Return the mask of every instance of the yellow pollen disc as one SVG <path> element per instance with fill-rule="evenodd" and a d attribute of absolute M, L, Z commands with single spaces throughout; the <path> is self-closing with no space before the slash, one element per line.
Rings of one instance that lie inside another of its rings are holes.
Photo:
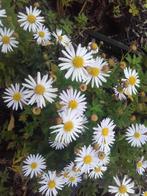
<path fill-rule="evenodd" d="M 60 35 L 59 37 L 58 35 L 58 40 L 61 41 L 62 41 L 63 37 Z"/>
<path fill-rule="evenodd" d="M 68 122 L 64 123 L 64 131 L 67 132 L 71 132 L 74 127 L 74 126 L 72 121 L 66 121 Z"/>
<path fill-rule="evenodd" d="M 43 31 L 41 31 L 37 34 L 39 34 L 39 37 L 44 38 L 45 34 Z"/>
<path fill-rule="evenodd" d="M 94 171 L 97 173 L 101 172 L 101 168 L 100 167 L 96 167 L 95 166 Z"/>
<path fill-rule="evenodd" d="M 72 61 L 74 67 L 76 68 L 80 68 L 84 66 L 84 61 L 83 57 L 79 56 L 75 56 Z"/>
<path fill-rule="evenodd" d="M 27 21 L 32 24 L 36 22 L 36 16 L 35 16 L 31 14 L 27 16 Z"/>
<path fill-rule="evenodd" d="M 55 181 L 54 180 L 50 180 L 48 183 L 48 188 L 50 189 L 54 189 L 56 185 Z"/>
<path fill-rule="evenodd" d="M 139 132 L 135 132 L 134 135 L 135 138 L 138 139 L 142 136 L 141 135 Z"/>
<path fill-rule="evenodd" d="M 76 178 L 74 177 L 70 177 L 69 180 L 71 182 L 75 182 Z"/>
<path fill-rule="evenodd" d="M 36 169 L 38 165 L 37 164 L 36 162 L 32 162 L 31 167 L 32 169 Z"/>
<path fill-rule="evenodd" d="M 104 160 L 105 156 L 105 153 L 104 152 L 100 152 L 98 153 L 98 157 L 100 160 Z"/>
<path fill-rule="evenodd" d="M 103 128 L 102 130 L 102 134 L 104 137 L 108 136 L 109 132 L 109 129 L 107 128 Z"/>
<path fill-rule="evenodd" d="M 21 93 L 17 92 L 13 94 L 13 100 L 16 101 L 20 101 L 22 97 Z"/>
<path fill-rule="evenodd" d="M 87 155 L 85 156 L 83 162 L 84 160 L 84 164 L 90 164 L 92 162 L 92 158 L 91 155 Z"/>
<path fill-rule="evenodd" d="M 68 108 L 75 109 L 76 109 L 78 105 L 77 101 L 73 99 L 74 100 L 69 101 Z"/>
<path fill-rule="evenodd" d="M 98 45 L 94 42 L 92 42 L 91 45 L 90 45 L 92 50 L 96 50 L 98 47 Z"/>
<path fill-rule="evenodd" d="M 127 189 L 125 185 L 121 185 L 119 188 L 119 192 L 122 193 L 127 193 Z"/>
<path fill-rule="evenodd" d="M 94 77 L 98 76 L 100 72 L 99 68 L 95 67 L 89 67 L 87 70 L 89 74 L 93 76 Z"/>
<path fill-rule="evenodd" d="M 130 76 L 128 80 L 129 84 L 133 86 L 133 84 L 134 86 L 136 82 L 136 78 L 134 76 Z"/>
<path fill-rule="evenodd" d="M 5 35 L 5 36 L 2 37 L 2 40 L 3 44 L 9 44 L 10 42 L 10 37 Z"/>
<path fill-rule="evenodd" d="M 39 84 L 37 86 L 36 84 L 35 90 L 34 88 L 35 93 L 39 95 L 43 95 L 45 91 L 45 87 L 43 85 Z"/>
<path fill-rule="evenodd" d="M 144 194 L 144 196 L 147 196 L 147 191 L 145 191 Z"/>
<path fill-rule="evenodd" d="M 141 168 L 142 166 L 142 162 L 140 160 L 137 164 L 137 168 Z"/>

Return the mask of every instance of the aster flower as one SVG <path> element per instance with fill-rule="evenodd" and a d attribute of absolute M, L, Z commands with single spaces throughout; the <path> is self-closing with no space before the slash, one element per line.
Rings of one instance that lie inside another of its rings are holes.
<path fill-rule="evenodd" d="M 4 9 L 0 9 L 0 26 L 3 26 L 1 19 L 2 18 L 7 17 L 6 12 L 6 10 Z"/>
<path fill-rule="evenodd" d="M 36 39 L 37 43 L 40 45 L 46 45 L 46 44 L 51 38 L 51 36 L 49 30 L 44 26 L 40 26 L 37 30 L 35 34 L 34 35 L 34 39 Z"/>
<path fill-rule="evenodd" d="M 62 189 L 64 185 L 64 181 L 62 176 L 58 176 L 56 173 L 56 171 L 48 171 L 48 173 L 44 173 L 42 177 L 41 178 L 40 183 L 39 181 L 40 186 L 39 191 L 40 193 L 41 191 L 42 195 L 49 196 L 56 196 L 58 193 L 57 189 L 58 190 L 62 190 Z"/>
<path fill-rule="evenodd" d="M 79 115 L 76 111 L 68 110 L 62 113 L 62 117 L 63 123 L 61 124 L 50 127 L 50 129 L 54 129 L 55 130 L 51 132 L 52 134 L 55 133 L 57 134 L 55 138 L 55 142 L 56 141 L 64 143 L 68 143 L 67 144 L 75 140 L 79 137 L 79 134 L 83 133 L 86 127 L 85 126 L 86 121 L 84 117 Z"/>
<path fill-rule="evenodd" d="M 140 157 L 142 158 L 136 163 L 136 168 L 137 172 L 139 175 L 143 175 L 143 174 L 145 171 L 147 167 L 147 161 L 144 161 L 144 157 Z"/>
<path fill-rule="evenodd" d="M 129 68 L 125 68 L 124 71 L 125 77 L 127 78 L 123 79 L 125 82 L 126 83 L 125 94 L 128 95 L 136 94 L 137 92 L 136 86 L 137 87 L 139 87 L 140 80 L 139 79 L 138 72 L 137 74 L 136 70 Z"/>
<path fill-rule="evenodd" d="M 25 176 L 30 176 L 31 179 L 33 176 L 37 176 L 41 174 L 43 171 L 44 169 L 45 171 L 46 167 L 45 159 L 40 155 L 39 154 L 35 155 L 30 154 L 24 162 L 25 165 L 23 165 L 22 169 Z"/>
<path fill-rule="evenodd" d="M 109 158 L 110 153 L 109 152 L 99 151 L 97 152 L 98 158 L 98 163 L 100 166 L 105 165 L 107 165 L 110 161 L 110 156 Z"/>
<path fill-rule="evenodd" d="M 23 83 L 23 87 L 24 85 L 28 90 L 28 95 L 30 99 L 28 103 L 28 104 L 33 105 L 35 103 L 37 103 L 37 107 L 41 107 L 42 108 L 46 106 L 45 100 L 46 100 L 51 103 L 52 103 L 57 96 L 55 93 L 57 92 L 57 88 L 53 88 L 52 86 L 53 82 L 52 78 L 48 79 L 48 74 L 44 75 L 41 80 L 41 75 L 38 71 L 36 80 L 33 79 L 32 76 L 28 75 L 29 79 L 25 79 L 26 83 Z"/>
<path fill-rule="evenodd" d="M 88 50 L 89 50 L 93 53 L 91 54 L 95 54 L 98 53 L 99 49 L 99 48 L 96 42 L 94 41 L 88 43 L 88 48 L 87 46 Z"/>
<path fill-rule="evenodd" d="M 67 79 L 71 77 L 72 81 L 75 80 L 81 82 L 82 82 L 83 78 L 85 78 L 85 75 L 87 75 L 87 72 L 85 68 L 87 66 L 92 63 L 92 56 L 90 51 L 89 53 L 85 47 L 81 47 L 81 44 L 79 44 L 76 50 L 74 48 L 72 44 L 70 46 L 65 48 L 65 50 L 62 50 L 64 57 L 60 57 L 59 60 L 63 62 L 59 64 L 60 69 L 63 70 L 67 70 L 67 74 L 66 72 L 65 77 Z"/>
<path fill-rule="evenodd" d="M 74 88 L 70 88 L 65 91 L 62 91 L 60 94 L 59 99 L 60 97 L 60 103 L 62 106 L 61 110 L 59 111 L 62 112 L 66 110 L 69 109 L 76 111 L 79 114 L 83 114 L 81 113 L 85 112 L 86 108 L 86 104 L 87 104 L 85 95 L 83 94 L 80 93 L 82 92 L 72 89 Z"/>
<path fill-rule="evenodd" d="M 102 87 L 102 82 L 106 82 L 106 80 L 107 82 L 106 77 L 109 77 L 109 74 L 108 73 L 104 73 L 103 68 L 103 67 L 107 65 L 107 64 L 103 58 L 99 57 L 97 57 L 94 61 L 94 62 L 88 65 L 87 69 L 88 75 L 82 80 L 87 84 L 89 84 L 91 82 L 92 89 L 95 85 L 98 89 L 101 85 Z"/>
<path fill-rule="evenodd" d="M 81 173 L 89 173 L 91 169 L 92 169 L 97 166 L 97 162 L 98 163 L 96 151 L 90 146 L 92 145 L 87 146 L 89 147 L 84 146 L 81 148 L 77 154 L 77 157 L 75 159 L 76 168 L 81 170 Z"/>
<path fill-rule="evenodd" d="M 115 195 L 116 196 L 129 196 L 130 194 L 134 194 L 135 190 L 134 192 L 134 183 L 133 181 L 132 183 L 130 178 L 127 178 L 129 177 L 125 175 L 122 181 L 117 177 L 119 176 L 113 177 L 117 186 L 109 186 L 109 191 L 110 193 L 114 193 Z"/>
<path fill-rule="evenodd" d="M 50 147 L 54 148 L 56 150 L 61 150 L 68 146 L 68 144 L 56 141 L 49 141 L 49 143 Z"/>
<path fill-rule="evenodd" d="M 76 172 L 71 172 L 73 173 L 69 173 L 67 178 L 66 183 L 68 186 L 74 187 L 78 185 L 78 183 L 80 183 L 82 181 L 81 176 L 80 174 Z"/>
<path fill-rule="evenodd" d="M 0 46 L 2 46 L 1 52 L 2 51 L 4 53 L 6 53 L 10 51 L 13 51 L 13 48 L 16 48 L 19 42 L 17 41 L 16 40 L 14 36 L 13 38 L 13 35 L 14 31 L 9 29 L 5 28 L 4 29 L 0 28 Z"/>
<path fill-rule="evenodd" d="M 26 7 L 26 12 L 25 14 L 21 12 L 19 12 L 18 17 L 19 18 L 18 21 L 18 23 L 19 21 L 21 28 L 22 26 L 25 31 L 29 30 L 29 32 L 34 31 L 32 32 L 36 32 L 37 29 L 41 27 L 39 26 L 42 26 L 42 24 L 44 21 L 44 17 L 40 16 L 41 10 L 40 10 L 35 7 L 34 9 L 31 5 L 30 7 Z"/>
<path fill-rule="evenodd" d="M 122 101 L 127 99 L 125 92 L 125 88 L 121 85 L 117 85 L 113 88 L 115 96 L 118 100 Z"/>
<path fill-rule="evenodd" d="M 12 107 L 13 110 L 18 110 L 20 106 L 21 109 L 23 109 L 23 105 L 27 104 L 28 99 L 27 101 L 28 93 L 26 89 L 25 91 L 23 86 L 21 89 L 20 84 L 16 84 L 18 83 L 14 84 L 14 86 L 12 83 L 10 87 L 5 89 L 5 93 L 4 91 L 5 96 L 3 97 L 4 101 L 5 102 L 7 103 L 7 107 L 10 108 Z"/>
<path fill-rule="evenodd" d="M 127 129 L 126 138 L 131 145 L 131 146 L 136 147 L 140 147 L 146 143 L 147 142 L 147 138 L 146 131 L 147 133 L 145 126 L 141 124 L 134 124 L 133 126 L 133 124 Z"/>
<path fill-rule="evenodd" d="M 103 176 L 103 171 L 104 173 L 107 169 L 107 167 L 105 166 L 101 166 L 97 165 L 99 166 L 94 167 L 90 173 L 89 172 L 89 177 L 95 179 L 104 177 Z"/>
<path fill-rule="evenodd" d="M 63 35 L 62 32 L 62 30 L 60 29 L 56 29 L 56 32 L 53 32 L 52 34 L 55 38 L 57 43 L 58 43 L 64 46 L 65 47 L 69 46 L 71 44 L 71 40 L 70 39 L 67 35 Z"/>

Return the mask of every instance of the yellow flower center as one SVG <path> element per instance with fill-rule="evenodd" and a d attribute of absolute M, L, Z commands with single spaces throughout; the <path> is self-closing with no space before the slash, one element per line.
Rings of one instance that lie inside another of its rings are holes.
<path fill-rule="evenodd" d="M 89 74 L 93 76 L 94 77 L 98 76 L 100 72 L 99 68 L 95 67 L 89 67 L 87 70 Z"/>
<path fill-rule="evenodd" d="M 121 185 L 119 188 L 119 192 L 122 193 L 127 193 L 127 189 L 125 185 Z"/>
<path fill-rule="evenodd" d="M 61 41 L 62 41 L 63 37 L 60 35 L 59 37 L 58 35 L 58 40 Z"/>
<path fill-rule="evenodd" d="M 2 37 L 2 40 L 3 44 L 9 44 L 10 42 L 10 37 L 5 35 L 5 36 Z"/>
<path fill-rule="evenodd" d="M 45 32 L 41 31 L 37 34 L 39 34 L 39 37 L 44 38 L 45 34 Z"/>
<path fill-rule="evenodd" d="M 84 61 L 83 57 L 79 56 L 75 56 L 72 61 L 74 67 L 76 68 L 80 68 L 84 66 Z"/>
<path fill-rule="evenodd" d="M 96 167 L 95 166 L 94 171 L 97 173 L 101 172 L 101 168 L 100 167 Z"/>
<path fill-rule="evenodd" d="M 45 87 L 43 85 L 39 84 L 37 86 L 36 84 L 35 90 L 34 88 L 35 93 L 39 95 L 43 95 L 45 91 Z"/>
<path fill-rule="evenodd" d="M 84 160 L 84 164 L 90 164 L 92 162 L 92 158 L 91 155 L 87 155 L 85 156 L 83 162 Z"/>
<path fill-rule="evenodd" d="M 102 134 L 104 137 L 108 136 L 109 132 L 109 129 L 107 128 L 103 128 L 102 130 Z"/>
<path fill-rule="evenodd" d="M 32 24 L 36 22 L 36 16 L 35 16 L 31 14 L 27 16 L 27 21 Z"/>
<path fill-rule="evenodd" d="M 141 168 L 142 166 L 142 161 L 139 161 L 137 164 L 137 168 Z"/>
<path fill-rule="evenodd" d="M 56 184 L 54 180 L 50 180 L 48 183 L 48 188 L 50 189 L 54 189 L 56 186 Z"/>
<path fill-rule="evenodd" d="M 134 135 L 135 138 L 138 139 L 142 136 L 141 135 L 139 132 L 135 132 Z"/>
<path fill-rule="evenodd" d="M 68 178 L 68 173 L 66 172 L 64 172 L 63 176 L 66 178 Z"/>
<path fill-rule="evenodd" d="M 98 154 L 98 158 L 101 160 L 104 160 L 105 156 L 106 156 L 105 153 L 100 151 Z"/>
<path fill-rule="evenodd" d="M 94 42 L 91 43 L 91 48 L 92 50 L 96 50 L 98 47 L 98 45 Z"/>
<path fill-rule="evenodd" d="M 136 82 L 136 78 L 134 76 L 130 76 L 128 80 L 129 84 L 133 86 L 133 84 L 134 86 Z"/>
<path fill-rule="evenodd" d="M 38 168 L 36 167 L 38 166 L 36 162 L 32 162 L 31 164 L 31 168 L 34 169 Z"/>
<path fill-rule="evenodd" d="M 74 127 L 74 126 L 72 121 L 66 121 L 68 122 L 64 123 L 64 131 L 67 132 L 71 132 Z"/>
<path fill-rule="evenodd" d="M 75 182 L 76 178 L 74 177 L 70 177 L 69 180 L 71 182 Z"/>
<path fill-rule="evenodd" d="M 144 196 L 147 196 L 147 191 L 145 191 L 144 194 Z"/>
<path fill-rule="evenodd" d="M 75 109 L 77 108 L 78 104 L 78 102 L 77 101 L 73 99 L 74 100 L 69 101 L 68 108 Z"/>
<path fill-rule="evenodd" d="M 13 100 L 18 102 L 19 101 L 21 100 L 22 96 L 20 92 L 17 92 L 13 94 Z"/>

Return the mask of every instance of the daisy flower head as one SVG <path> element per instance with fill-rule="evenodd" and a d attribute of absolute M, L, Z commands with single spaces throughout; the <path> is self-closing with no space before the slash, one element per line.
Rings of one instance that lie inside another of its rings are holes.
<path fill-rule="evenodd" d="M 105 165 L 107 165 L 110 161 L 110 155 L 109 157 L 110 153 L 109 152 L 99 151 L 97 153 L 98 159 L 98 163 L 100 166 Z"/>
<path fill-rule="evenodd" d="M 43 171 L 44 170 L 46 169 L 46 163 L 44 158 L 40 155 L 39 154 L 35 155 L 30 154 L 26 159 L 24 162 L 24 165 L 22 166 L 22 170 L 24 174 L 24 176 L 30 176 L 31 179 L 33 176 L 37 176 L 41 174 Z"/>
<path fill-rule="evenodd" d="M 33 105 L 35 103 L 37 103 L 37 107 L 40 108 L 38 107 L 42 108 L 46 106 L 46 102 L 44 101 L 47 101 L 51 103 L 55 101 L 53 100 L 58 96 L 56 95 L 57 89 L 52 87 L 53 81 L 53 79 L 52 78 L 48 79 L 48 74 L 44 75 L 41 80 L 41 75 L 38 71 L 36 80 L 32 78 L 32 76 L 28 75 L 29 79 L 25 79 L 26 83 L 23 83 L 23 87 L 24 85 L 28 90 L 28 95 L 30 99 L 28 103 L 28 104 Z"/>
<path fill-rule="evenodd" d="M 68 144 L 74 140 L 76 140 L 79 136 L 80 133 L 81 135 L 84 131 L 86 127 L 85 128 L 85 123 L 87 122 L 84 116 L 80 116 L 76 111 L 68 110 L 62 113 L 62 120 L 63 122 L 61 124 L 50 127 L 50 129 L 55 129 L 51 132 L 52 134 L 54 133 L 56 134 L 55 141 L 56 141 Z"/>
<path fill-rule="evenodd" d="M 103 176 L 103 171 L 104 173 L 107 169 L 107 167 L 105 166 L 101 166 L 97 165 L 99 166 L 94 167 L 90 173 L 89 172 L 89 177 L 95 179 L 104 177 Z"/>
<path fill-rule="evenodd" d="M 142 193 L 142 196 L 147 196 L 147 191 L 146 191 Z"/>
<path fill-rule="evenodd" d="M 34 40 L 35 38 L 39 46 L 40 45 L 45 45 L 51 38 L 51 36 L 49 30 L 44 26 L 40 26 L 37 30 L 35 34 L 34 35 Z"/>
<path fill-rule="evenodd" d="M 14 31 L 9 29 L 5 28 L 4 29 L 0 28 L 0 46 L 2 47 L 1 51 L 2 53 L 6 53 L 10 51 L 13 51 L 13 48 L 16 48 L 19 42 L 17 41 L 16 40 L 14 36 L 13 38 L 13 35 Z"/>
<path fill-rule="evenodd" d="M 84 47 L 82 47 L 80 43 L 75 50 L 72 44 L 70 46 L 65 48 L 65 50 L 62 50 L 64 57 L 60 57 L 59 59 L 62 63 L 59 64 L 60 69 L 63 70 L 67 70 L 66 75 L 65 73 L 65 78 L 67 79 L 71 77 L 72 81 L 82 82 L 83 78 L 85 78 L 85 75 L 87 75 L 87 70 L 84 68 L 93 62 L 91 61 L 93 61 L 91 52 L 87 52 L 89 51 Z"/>
<path fill-rule="evenodd" d="M 56 29 L 56 32 L 53 32 L 52 34 L 55 38 L 57 43 L 58 43 L 64 46 L 64 47 L 68 47 L 71 43 L 71 42 L 70 38 L 66 35 L 61 34 L 63 33 L 61 29 Z"/>
<path fill-rule="evenodd" d="M 42 26 L 42 24 L 44 21 L 44 17 L 40 16 L 41 10 L 40 10 L 35 7 L 34 9 L 31 5 L 30 7 L 26 7 L 26 12 L 25 14 L 21 12 L 18 13 L 18 23 L 19 21 L 21 28 L 22 26 L 25 31 L 29 30 L 29 32 L 34 31 L 32 32 L 36 32 L 37 29 L 41 27 L 39 26 Z"/>
<path fill-rule="evenodd" d="M 92 169 L 97 166 L 98 160 L 97 161 L 97 156 L 96 152 L 90 144 L 88 147 L 84 146 L 79 151 L 77 154 L 77 157 L 75 159 L 76 168 L 81 170 L 81 173 L 89 173 L 91 169 Z"/>
<path fill-rule="evenodd" d="M 97 127 L 94 127 L 93 130 L 94 130 L 93 137 L 93 143 L 97 143 L 100 147 L 100 150 L 105 151 L 109 151 L 112 144 L 113 144 L 115 140 L 114 136 L 115 138 L 115 132 L 113 131 L 115 127 L 113 120 L 110 119 L 110 118 L 106 118 L 104 119 L 99 123 L 101 124 L 97 124 Z"/>
<path fill-rule="evenodd" d="M 147 137 L 146 133 L 147 131 L 145 126 L 141 124 L 133 124 L 127 129 L 126 138 L 129 144 L 130 142 L 131 146 L 136 147 L 140 147 L 146 143 L 147 141 Z"/>
<path fill-rule="evenodd" d="M 23 86 L 21 89 L 20 84 L 17 83 L 13 85 L 12 83 L 11 85 L 8 89 L 7 87 L 4 93 L 6 95 L 3 98 L 5 103 L 7 103 L 7 107 L 10 108 L 12 107 L 13 110 L 23 109 L 23 105 L 27 104 L 28 99 L 27 101 L 28 94 L 27 90 L 25 90 Z"/>
<path fill-rule="evenodd" d="M 139 175 L 143 175 L 143 174 L 145 171 L 147 167 L 147 161 L 144 161 L 144 157 L 140 157 L 142 158 L 136 163 L 136 168 L 137 172 Z"/>
<path fill-rule="evenodd" d="M 58 176 L 56 172 L 57 171 L 48 171 L 48 173 L 45 173 L 43 174 L 39 183 L 40 185 L 39 192 L 43 194 L 41 195 L 50 196 L 56 196 L 58 193 L 57 189 L 58 190 L 62 190 L 63 187 L 65 182 L 64 181 L 63 177 L 62 176 Z"/>
<path fill-rule="evenodd" d="M 54 148 L 56 150 L 61 150 L 68 146 L 68 144 L 62 142 L 54 141 L 50 141 L 49 139 L 49 143 L 50 147 Z"/>
<path fill-rule="evenodd" d="M 138 93 L 137 92 L 136 86 L 137 87 L 139 87 L 140 80 L 138 74 L 135 69 L 127 68 L 124 69 L 124 74 L 126 78 L 124 80 L 126 84 L 125 93 L 126 95 L 130 95 Z"/>
<path fill-rule="evenodd" d="M 115 182 L 117 186 L 109 186 L 108 189 L 109 187 L 109 192 L 115 194 L 115 196 L 129 196 L 130 194 L 134 194 L 135 190 L 134 192 L 134 183 L 133 181 L 132 183 L 130 178 L 127 178 L 129 177 L 125 175 L 123 179 L 124 180 L 121 180 L 117 177 L 119 176 L 113 177 Z"/>
<path fill-rule="evenodd" d="M 67 178 L 66 183 L 68 186 L 74 187 L 78 185 L 78 183 L 80 183 L 82 181 L 81 176 L 79 173 L 73 172 L 71 173 L 69 173 Z"/>
<path fill-rule="evenodd" d="M 84 113 L 87 107 L 86 104 L 87 104 L 85 95 L 83 94 L 81 94 L 81 92 L 76 90 L 75 88 L 75 90 L 72 88 L 70 88 L 65 91 L 63 90 L 60 94 L 59 99 L 60 97 L 60 103 L 62 106 L 61 110 L 59 111 L 64 112 L 66 110 L 70 109 L 74 111 L 77 111 L 78 114 L 83 114 L 83 111 Z"/>
<path fill-rule="evenodd" d="M 107 77 L 109 77 L 109 74 L 108 73 L 104 73 L 103 68 L 103 67 L 107 65 L 106 61 L 102 58 L 101 57 L 97 57 L 94 61 L 93 63 L 89 64 L 87 68 L 86 67 L 88 74 L 84 79 L 83 81 L 87 84 L 91 83 L 91 85 L 92 89 L 95 85 L 98 89 L 101 85 L 102 87 L 102 83 L 107 81 L 106 78 Z"/>
<path fill-rule="evenodd" d="M 2 18 L 7 17 L 6 12 L 6 10 L 4 9 L 0 9 L 0 26 L 3 26 L 1 19 Z"/>
<path fill-rule="evenodd" d="M 121 101 L 128 99 L 127 98 L 125 92 L 125 88 L 121 85 L 117 85 L 112 89 L 114 90 L 114 94 L 116 98 L 117 99 Z"/>
<path fill-rule="evenodd" d="M 93 41 L 88 43 L 88 47 L 87 47 L 90 52 L 91 50 L 92 54 L 95 54 L 99 52 L 99 47 L 97 43 L 93 40 Z"/>

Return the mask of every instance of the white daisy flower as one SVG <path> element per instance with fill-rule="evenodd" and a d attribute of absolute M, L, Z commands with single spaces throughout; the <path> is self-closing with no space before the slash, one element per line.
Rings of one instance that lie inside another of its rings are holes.
<path fill-rule="evenodd" d="M 29 32 L 34 31 L 32 32 L 36 32 L 37 29 L 41 27 L 39 26 L 42 26 L 42 24 L 44 21 L 44 17 L 40 16 L 41 10 L 40 10 L 35 7 L 34 9 L 31 5 L 30 7 L 26 7 L 26 14 L 25 14 L 21 12 L 18 13 L 18 22 L 20 22 L 20 26 L 24 28 L 23 29 L 26 31 L 29 30 Z"/>
<path fill-rule="evenodd" d="M 22 166 L 22 169 L 25 176 L 30 176 L 31 179 L 33 176 L 37 176 L 41 174 L 43 171 L 44 170 L 46 169 L 46 163 L 44 158 L 40 155 L 39 154 L 35 155 L 30 154 L 24 162 L 25 165 Z"/>
<path fill-rule="evenodd" d="M 121 85 L 117 85 L 113 88 L 115 97 L 119 100 L 122 101 L 127 99 L 125 92 L 125 88 Z"/>
<path fill-rule="evenodd" d="M 23 89 L 25 88 L 23 86 L 21 89 L 20 84 L 16 84 L 18 83 L 14 84 L 15 85 L 11 84 L 11 85 L 8 89 L 7 87 L 4 93 L 6 95 L 2 98 L 4 98 L 4 102 L 8 103 L 7 104 L 7 107 L 10 108 L 12 107 L 13 110 L 18 110 L 19 106 L 22 110 L 23 109 L 23 105 L 27 104 L 28 91 Z"/>
<path fill-rule="evenodd" d="M 0 26 L 3 26 L 1 19 L 2 18 L 7 17 L 6 12 L 6 10 L 4 9 L 0 9 Z"/>
<path fill-rule="evenodd" d="M 147 196 L 147 191 L 146 191 L 142 193 L 142 196 Z"/>
<path fill-rule="evenodd" d="M 122 181 L 117 177 L 119 176 L 113 177 L 117 186 L 109 186 L 109 191 L 110 193 L 114 193 L 115 195 L 116 196 L 130 196 L 128 195 L 133 194 L 135 193 L 134 188 L 134 183 L 133 181 L 132 183 L 130 178 L 127 178 L 129 177 L 125 175 Z"/>
<path fill-rule="evenodd" d="M 1 52 L 2 51 L 4 53 L 6 53 L 10 51 L 13 51 L 13 48 L 16 48 L 19 42 L 17 41 L 16 41 L 15 37 L 12 36 L 14 32 L 15 31 L 5 28 L 4 29 L 0 28 L 0 46 L 2 46 Z"/>
<path fill-rule="evenodd" d="M 68 186 L 74 187 L 78 185 L 78 183 L 80 183 L 82 181 L 81 176 L 79 173 L 73 172 L 71 174 L 69 173 L 67 178 L 66 183 Z"/>
<path fill-rule="evenodd" d="M 107 167 L 105 166 L 101 166 L 97 165 L 99 166 L 94 167 L 90 173 L 89 172 L 89 177 L 92 178 L 97 179 L 98 178 L 102 178 L 103 176 L 103 171 L 104 173 L 107 169 Z"/>
<path fill-rule="evenodd" d="M 30 99 L 28 103 L 28 104 L 33 105 L 35 103 L 37 103 L 37 107 L 38 107 L 42 108 L 46 106 L 45 100 L 46 100 L 51 103 L 52 103 L 57 96 L 55 93 L 57 92 L 57 88 L 52 88 L 53 80 L 52 78 L 48 79 L 48 74 L 44 75 L 41 80 L 41 75 L 38 71 L 36 80 L 33 79 L 32 76 L 28 75 L 29 79 L 25 79 L 26 83 L 23 83 L 23 87 L 24 85 L 27 89 L 28 87 L 28 95 Z"/>
<path fill-rule="evenodd" d="M 89 50 L 93 53 L 91 54 L 95 54 L 99 52 L 99 48 L 96 42 L 94 41 L 88 43 L 88 48 L 87 46 L 88 50 Z"/>
<path fill-rule="evenodd" d="M 137 74 L 136 70 L 130 68 L 126 68 L 125 67 L 124 72 L 126 79 L 124 79 L 125 83 L 126 83 L 125 94 L 128 95 L 136 94 L 137 92 L 136 87 L 139 87 L 140 80 L 139 79 L 138 72 Z"/>
<path fill-rule="evenodd" d="M 51 39 L 51 35 L 48 29 L 44 26 L 40 26 L 37 30 L 35 34 L 34 35 L 34 39 L 36 39 L 37 43 L 40 45 L 44 45 Z"/>
<path fill-rule="evenodd" d="M 109 77 L 109 74 L 104 73 L 103 68 L 106 64 L 107 66 L 107 64 L 103 58 L 99 57 L 97 57 L 94 61 L 93 63 L 89 64 L 87 68 L 88 76 L 85 77 L 83 81 L 87 84 L 89 84 L 91 81 L 91 87 L 93 88 L 95 85 L 98 89 L 101 85 L 102 87 L 102 82 L 106 82 L 106 80 L 107 82 L 106 77 Z"/>
<path fill-rule="evenodd" d="M 131 145 L 131 146 L 136 147 L 140 147 L 146 143 L 147 141 L 147 137 L 146 133 L 147 131 L 144 125 L 140 124 L 134 124 L 133 126 L 133 124 L 127 129 L 126 138 Z"/>
<path fill-rule="evenodd" d="M 49 141 L 49 143 L 50 147 L 54 148 L 56 150 L 61 150 L 68 146 L 68 144 L 56 141 Z"/>
<path fill-rule="evenodd" d="M 56 32 L 53 32 L 52 34 L 55 38 L 57 43 L 58 43 L 64 46 L 65 47 L 69 46 L 71 43 L 71 41 L 67 35 L 63 35 L 62 32 L 62 30 L 60 29 L 56 29 Z"/>
<path fill-rule="evenodd" d="M 143 174 L 145 171 L 147 167 L 147 161 L 144 161 L 144 157 L 140 157 L 142 158 L 136 163 L 136 169 L 139 175 L 143 175 Z"/>
<path fill-rule="evenodd" d="M 75 159 L 76 168 L 81 170 L 82 173 L 89 173 L 91 169 L 92 169 L 97 166 L 97 162 L 98 163 L 96 151 L 90 146 L 92 145 L 90 145 L 87 147 L 85 146 L 81 148 L 77 154 L 77 157 Z"/>
<path fill-rule="evenodd" d="M 58 194 L 57 190 L 62 190 L 63 187 L 65 182 L 64 181 L 63 177 L 62 176 L 58 176 L 56 173 L 56 171 L 48 171 L 48 173 L 44 173 L 42 177 L 41 176 L 41 181 L 38 183 L 42 186 L 39 189 L 39 193 L 40 191 L 42 195 L 49 196 L 56 196 Z"/>
<path fill-rule="evenodd" d="M 85 112 L 86 108 L 87 108 L 86 104 L 87 104 L 85 95 L 83 94 L 80 93 L 82 92 L 72 89 L 74 88 L 70 88 L 65 91 L 62 91 L 59 97 L 60 99 L 60 103 L 62 106 L 61 110 L 60 111 L 60 112 L 64 112 L 65 110 L 70 109 L 75 111 L 79 114 L 83 114 L 81 113 Z"/>
<path fill-rule="evenodd" d="M 85 118 L 84 117 L 79 115 L 76 111 L 68 110 L 62 113 L 62 117 L 63 123 L 61 124 L 50 127 L 50 129 L 56 129 L 50 133 L 56 133 L 55 141 L 56 141 L 69 144 L 71 142 L 79 137 L 79 134 L 83 133 L 85 129 L 86 128 L 84 124 L 87 122 Z"/>
<path fill-rule="evenodd" d="M 98 163 L 100 166 L 105 165 L 107 165 L 110 161 L 110 155 L 109 157 L 110 153 L 109 152 L 99 151 L 97 152 L 98 158 Z"/>
<path fill-rule="evenodd" d="M 63 70 L 67 70 L 67 74 L 66 72 L 65 77 L 67 79 L 71 77 L 72 81 L 75 80 L 81 82 L 82 82 L 83 78 L 85 78 L 85 75 L 87 75 L 87 70 L 84 68 L 92 63 L 92 55 L 90 51 L 89 53 L 85 47 L 81 47 L 81 44 L 79 44 L 76 50 L 74 48 L 72 44 L 70 46 L 65 48 L 65 50 L 62 50 L 62 52 L 65 57 L 60 57 L 59 60 L 63 62 L 59 64 L 60 69 Z"/>
<path fill-rule="evenodd" d="M 99 123 L 101 124 L 97 124 L 97 127 L 92 128 L 95 130 L 93 134 L 93 142 L 98 144 L 100 146 L 100 150 L 104 151 L 108 151 L 113 143 L 114 143 L 115 139 L 114 136 L 115 138 L 115 132 L 113 130 L 115 127 L 114 123 L 110 118 L 106 118 L 104 119 Z"/>

